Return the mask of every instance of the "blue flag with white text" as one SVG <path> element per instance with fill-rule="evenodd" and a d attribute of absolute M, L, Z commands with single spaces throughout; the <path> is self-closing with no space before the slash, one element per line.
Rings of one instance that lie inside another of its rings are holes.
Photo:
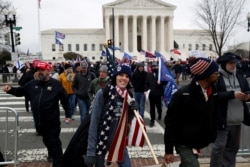
<path fill-rule="evenodd" d="M 159 60 L 159 76 L 158 76 L 160 81 L 166 81 L 168 82 L 166 86 L 165 85 L 164 94 L 164 102 L 166 106 L 167 107 L 171 100 L 172 96 L 177 90 L 178 88 L 173 75 L 169 69 L 166 65 L 164 59 L 164 58 L 160 53 L 155 51 L 155 54 L 156 56 Z"/>

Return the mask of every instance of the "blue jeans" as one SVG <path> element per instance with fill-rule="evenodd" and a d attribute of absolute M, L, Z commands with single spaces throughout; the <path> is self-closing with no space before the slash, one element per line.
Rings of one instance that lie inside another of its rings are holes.
<path fill-rule="evenodd" d="M 180 163 L 179 167 L 200 167 L 198 160 L 198 155 L 194 154 L 192 149 L 187 147 L 183 145 L 176 145 L 176 148 L 177 152 L 180 156 L 181 160 L 181 165 Z"/>
<path fill-rule="evenodd" d="M 74 115 L 75 105 L 75 101 L 76 95 L 74 94 L 69 94 L 68 96 L 70 108 L 70 112 L 71 116 Z"/>
<path fill-rule="evenodd" d="M 134 92 L 134 96 L 137 104 L 138 104 L 139 110 L 139 112 L 142 118 L 144 118 L 145 104 L 146 97 L 145 96 L 144 92 Z"/>
<path fill-rule="evenodd" d="M 123 162 L 117 162 L 119 167 L 131 167 L 130 159 L 129 156 L 127 148 L 125 148 L 124 153 L 124 157 Z M 105 156 L 100 156 L 102 157 L 98 157 L 96 162 L 95 167 L 104 167 L 105 165 L 104 166 L 105 160 Z"/>
<path fill-rule="evenodd" d="M 81 122 L 83 122 L 83 121 L 89 113 L 90 104 L 90 100 L 88 99 L 84 99 L 78 98 L 78 102 L 80 113 L 81 118 Z"/>

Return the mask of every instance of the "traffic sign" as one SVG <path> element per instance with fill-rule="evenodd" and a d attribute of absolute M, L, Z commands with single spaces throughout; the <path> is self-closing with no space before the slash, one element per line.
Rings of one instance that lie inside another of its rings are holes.
<path fill-rule="evenodd" d="M 17 30 L 15 31 L 19 31 L 23 28 L 21 27 L 13 27 L 13 29 Z"/>

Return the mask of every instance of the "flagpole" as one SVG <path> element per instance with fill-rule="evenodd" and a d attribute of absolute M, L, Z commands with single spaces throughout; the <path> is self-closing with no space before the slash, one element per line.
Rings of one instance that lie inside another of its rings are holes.
<path fill-rule="evenodd" d="M 41 52 L 41 37 L 40 24 L 40 0 L 37 0 L 37 4 L 38 14 L 38 31 L 39 45 L 39 52 Z"/>
<path fill-rule="evenodd" d="M 113 34 L 113 57 L 115 61 L 115 48 L 114 50 L 115 44 L 115 32 L 114 19 L 114 8 L 112 8 L 112 22 L 113 26 L 112 24 L 113 28 L 112 26 L 113 32 L 112 36 Z"/>
<path fill-rule="evenodd" d="M 151 154 L 152 154 L 156 164 L 160 164 L 159 163 L 158 159 L 157 159 L 152 147 L 152 146 L 146 132 L 142 123 L 139 117 L 138 112 L 137 110 L 133 110 L 135 116 L 139 124 L 144 136 L 147 143 L 151 152 Z M 129 104 L 132 99 L 129 95 L 128 97 L 128 102 Z"/>
<path fill-rule="evenodd" d="M 144 128 L 143 124 L 142 124 L 137 111 L 136 110 L 132 110 L 134 111 L 134 115 L 135 115 L 137 120 L 139 123 L 139 124 L 144 136 L 147 143 L 151 152 L 151 154 L 152 154 L 156 164 L 159 164 L 159 162 L 157 158 L 156 157 L 155 153 L 154 152 L 151 144 Z"/>
<path fill-rule="evenodd" d="M 160 57 L 157 57 L 159 65 L 158 70 L 158 81 L 160 81 L 161 70 L 162 62 L 160 59 Z"/>

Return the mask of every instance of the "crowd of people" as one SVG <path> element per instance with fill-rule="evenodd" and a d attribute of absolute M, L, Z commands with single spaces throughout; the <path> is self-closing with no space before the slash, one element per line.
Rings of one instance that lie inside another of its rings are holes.
<path fill-rule="evenodd" d="M 53 162 L 53 167 L 60 166 L 63 155 L 61 143 L 59 136 L 61 130 L 59 104 L 62 104 L 65 114 L 65 122 L 69 123 L 74 120 L 77 106 L 79 107 L 80 120 L 79 124 L 84 124 L 88 119 L 87 147 L 83 158 L 86 166 L 104 167 L 105 162 L 118 162 L 118 167 L 131 167 L 130 160 L 125 143 L 129 129 L 130 122 L 134 116 L 133 110 L 136 110 L 144 118 L 146 100 L 149 101 L 150 122 L 148 122 L 149 127 L 155 126 L 155 119 L 161 120 L 164 115 L 165 131 L 164 137 L 165 153 L 164 157 L 167 164 L 175 162 L 174 148 L 180 156 L 182 167 L 199 167 L 198 156 L 201 149 L 213 143 L 211 155 L 211 166 L 216 167 L 227 166 L 235 166 L 235 159 L 239 148 L 241 127 L 242 123 L 250 126 L 250 117 L 246 103 L 250 98 L 250 89 L 246 78 L 246 74 L 239 65 L 241 61 L 239 56 L 229 52 L 220 57 L 217 61 L 206 58 L 191 58 L 186 62 L 177 61 L 165 64 L 174 75 L 177 86 L 181 80 L 190 79 L 190 83 L 180 88 L 174 93 L 170 103 L 167 107 L 166 116 L 162 106 L 162 99 L 167 81 L 159 81 L 159 65 L 157 61 L 149 62 L 140 62 L 128 64 L 118 64 L 113 70 L 112 74 L 109 74 L 109 66 L 107 62 L 90 63 L 85 60 L 74 64 L 67 62 L 53 64 L 38 60 L 25 64 L 22 76 L 19 81 L 19 87 L 4 86 L 3 91 L 16 96 L 25 96 L 25 106 L 27 112 L 31 111 L 34 118 L 34 124 L 38 135 L 43 136 L 43 141 L 48 151 L 48 160 Z M 134 100 L 129 101 L 130 97 Z M 119 144 L 119 150 L 116 149 Z"/>

